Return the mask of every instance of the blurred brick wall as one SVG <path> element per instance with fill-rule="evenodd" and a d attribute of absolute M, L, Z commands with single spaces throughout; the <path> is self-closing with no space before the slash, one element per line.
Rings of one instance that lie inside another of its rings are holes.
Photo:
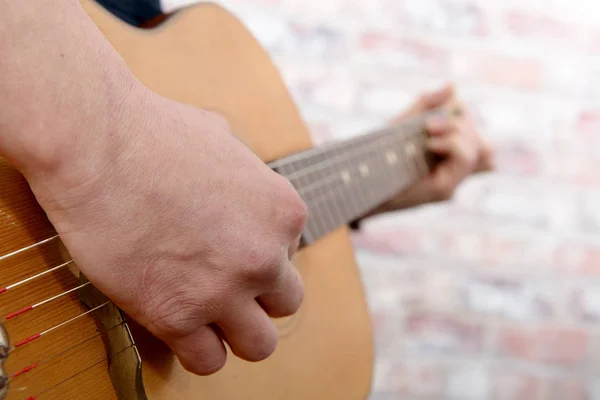
<path fill-rule="evenodd" d="M 241 17 L 273 56 L 319 143 L 359 134 L 377 126 L 404 107 L 417 93 L 453 79 L 484 133 L 498 146 L 499 172 L 468 180 L 449 204 L 427 207 L 372 220 L 355 240 L 376 330 L 378 357 L 372 400 L 407 399 L 497 400 L 600 399 L 600 198 L 600 104 L 600 7 L 595 1 L 575 0 L 230 0 L 224 4 Z"/>

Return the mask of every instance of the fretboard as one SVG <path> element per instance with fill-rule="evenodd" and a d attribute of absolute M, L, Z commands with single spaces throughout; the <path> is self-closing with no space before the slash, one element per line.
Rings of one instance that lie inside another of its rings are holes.
<path fill-rule="evenodd" d="M 394 126 L 351 139 L 330 144 L 294 154 L 269 164 L 274 170 L 288 179 L 299 193 L 308 207 L 309 215 L 303 238 L 304 244 L 310 244 L 328 233 L 362 216 L 394 196 L 429 172 L 433 163 L 432 158 L 425 148 L 426 135 L 424 127 L 425 114 Z"/>

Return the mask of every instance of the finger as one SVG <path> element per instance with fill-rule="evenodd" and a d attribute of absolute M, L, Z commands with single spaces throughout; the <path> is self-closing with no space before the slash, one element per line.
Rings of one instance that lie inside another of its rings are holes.
<path fill-rule="evenodd" d="M 270 292 L 260 295 L 257 300 L 270 317 L 277 318 L 293 315 L 300 307 L 304 297 L 304 288 L 301 276 L 296 268 L 292 263 L 288 261 L 282 272 L 282 276 L 276 288 Z"/>
<path fill-rule="evenodd" d="M 300 245 L 302 235 L 299 235 L 291 246 L 289 247 L 288 252 L 288 258 L 291 259 L 292 259 L 295 254 L 298 250 Z"/>
<path fill-rule="evenodd" d="M 392 120 L 393 123 L 399 122 L 406 118 L 441 106 L 452 100 L 455 96 L 455 89 L 454 85 L 448 84 L 434 91 L 422 94 L 416 101 L 403 112 Z"/>
<path fill-rule="evenodd" d="M 472 143 L 467 140 L 462 139 L 457 135 L 449 135 L 451 136 L 433 137 L 428 141 L 427 146 L 430 151 L 436 154 L 446 156 L 448 160 L 446 163 L 448 171 L 451 169 L 461 173 L 465 171 L 469 172 L 475 169 L 477 158 L 477 152 Z"/>
<path fill-rule="evenodd" d="M 450 200 L 458 184 L 470 174 L 473 169 L 475 160 L 473 149 L 469 147 L 467 142 L 459 140 L 460 139 L 456 135 L 449 137 L 432 138 L 428 144 L 430 149 L 437 154 L 446 156 L 446 161 L 435 170 L 431 178 L 433 190 L 432 196 L 434 201 L 445 201 Z"/>
<path fill-rule="evenodd" d="M 455 132 L 459 130 L 459 123 L 455 120 L 447 118 L 443 116 L 435 116 L 426 120 L 426 128 L 430 136 L 439 136 Z"/>
<path fill-rule="evenodd" d="M 203 326 L 195 331 L 191 334 L 184 337 L 168 340 L 167 344 L 177 356 L 182 366 L 187 370 L 192 373 L 203 376 L 213 374 L 222 368 L 225 364 L 227 357 L 227 353 L 223 342 L 217 333 L 209 326 Z"/>
<path fill-rule="evenodd" d="M 278 341 L 278 334 L 276 328 L 271 320 L 257 302 L 252 301 L 240 305 L 238 309 L 228 314 L 227 319 L 221 321 L 217 321 L 217 324 L 227 342 L 235 355 L 247 361 L 254 362 L 261 361 L 267 358 L 275 351 Z"/>
<path fill-rule="evenodd" d="M 424 111 L 440 107 L 452 101 L 453 98 L 455 98 L 455 88 L 453 84 L 448 84 L 437 90 L 423 95 L 420 100 L 422 109 Z"/>

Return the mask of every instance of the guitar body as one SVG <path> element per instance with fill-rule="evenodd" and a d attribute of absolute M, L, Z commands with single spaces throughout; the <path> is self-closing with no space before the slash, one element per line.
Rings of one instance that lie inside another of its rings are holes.
<path fill-rule="evenodd" d="M 201 378 L 186 372 L 166 346 L 138 327 L 131 326 L 142 361 L 143 385 L 150 400 L 200 399 L 249 400 L 366 399 L 370 390 L 373 362 L 371 324 L 360 278 L 346 227 L 337 230 L 300 251 L 295 260 L 306 285 L 305 302 L 296 316 L 277 321 L 281 335 L 278 349 L 268 360 L 258 363 L 247 363 L 230 354 L 226 367 L 215 375 Z M 82 3 L 92 19 L 142 82 L 165 97 L 220 112 L 228 119 L 235 134 L 265 162 L 312 147 L 309 134 L 279 74 L 266 53 L 239 21 L 217 6 L 208 4 L 191 7 L 174 15 L 153 30 L 140 30 L 124 24 L 94 2 L 88 1 Z M 109 373 L 108 346 L 98 334 L 98 323 L 90 313 L 17 349 L 6 359 L 5 370 L 9 375 L 42 361 L 37 367 L 12 379 L 7 399 L 58 399 L 65 400 L 96 399 L 109 400 L 118 398 Z M 54 232 L 21 176 L 0 159 L 0 257 L 53 236 Z M 88 311 L 74 292 L 3 323 L 13 344 Z M 0 258 L 0 287 L 6 286 L 70 260 L 58 241 L 54 240 L 7 258 Z M 4 315 L 76 287 L 79 280 L 66 267 L 0 295 L 0 315 Z"/>

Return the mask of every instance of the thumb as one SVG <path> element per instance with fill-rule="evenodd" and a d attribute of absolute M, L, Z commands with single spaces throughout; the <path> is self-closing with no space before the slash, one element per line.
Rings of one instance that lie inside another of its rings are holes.
<path fill-rule="evenodd" d="M 452 101 L 455 97 L 455 93 L 456 91 L 454 85 L 448 84 L 441 88 L 432 92 L 426 93 L 422 95 L 418 102 L 421 109 L 420 111 L 426 111 L 435 108 L 440 107 Z"/>

